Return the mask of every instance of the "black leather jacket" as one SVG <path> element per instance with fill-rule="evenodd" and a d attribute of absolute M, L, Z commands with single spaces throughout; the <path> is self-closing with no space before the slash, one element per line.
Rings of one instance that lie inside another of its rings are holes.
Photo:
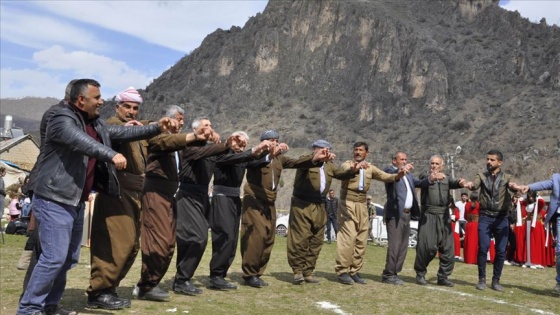
<path fill-rule="evenodd" d="M 116 175 L 116 171 L 112 158 L 118 153 L 111 148 L 111 140 L 116 142 L 131 141 L 149 138 L 160 133 L 158 125 L 151 125 L 140 127 L 131 127 L 108 125 L 99 119 L 95 119 L 92 123 L 103 143 L 100 143 L 85 133 L 85 122 L 81 112 L 69 105 L 57 111 L 48 122 L 45 142 L 43 147 L 41 166 L 38 172 L 35 185 L 35 194 L 43 198 L 49 199 L 67 205 L 78 206 L 85 183 L 88 160 L 90 156 L 97 159 L 95 175 L 95 187 L 115 196 L 119 196 L 119 185 Z"/>

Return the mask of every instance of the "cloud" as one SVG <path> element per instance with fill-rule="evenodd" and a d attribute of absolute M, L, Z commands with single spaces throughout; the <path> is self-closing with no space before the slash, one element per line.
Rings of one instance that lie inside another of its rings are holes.
<path fill-rule="evenodd" d="M 26 47 L 37 49 L 42 49 L 50 46 L 55 43 L 81 49 L 86 49 L 96 51 L 102 51 L 108 48 L 108 44 L 96 37 L 93 33 L 82 28 L 63 19 L 57 19 L 51 16 L 35 14 L 6 5 L 2 4 L 0 12 L 2 40 L 10 42 Z"/>
<path fill-rule="evenodd" d="M 531 22 L 538 23 L 543 17 L 546 18 L 547 24 L 551 25 L 555 24 L 560 26 L 560 1 L 540 0 L 536 0 L 526 1 L 518 0 L 516 1 L 501 1 L 500 4 L 501 7 L 510 11 L 516 11 L 520 12 L 521 16 L 528 18 Z"/>
<path fill-rule="evenodd" d="M 63 93 L 67 82 L 75 78 L 92 78 L 100 81 L 103 98 L 108 99 L 120 91 L 130 86 L 138 88 L 145 88 L 153 78 L 131 67 L 125 62 L 112 59 L 106 56 L 84 51 L 67 51 L 59 45 L 33 53 L 33 60 L 37 69 L 26 69 L 16 70 L 8 68 L 1 69 L 1 85 L 2 97 L 39 96 L 43 97 L 50 96 L 59 98 Z"/>
<path fill-rule="evenodd" d="M 187 53 L 198 47 L 204 37 L 218 28 L 228 29 L 233 25 L 243 26 L 252 12 L 262 11 L 266 5 L 267 1 L 37 1 L 35 5 L 50 12 L 68 19 L 73 19 L 140 38 L 149 43 L 160 45 L 168 48 Z"/>
<path fill-rule="evenodd" d="M 0 98 L 17 98 L 26 96 L 63 98 L 64 94 L 64 90 L 67 83 L 62 83 L 59 78 L 52 76 L 49 72 L 32 69 L 20 69 L 2 68 L 0 72 L 0 89 L 1 93 Z"/>

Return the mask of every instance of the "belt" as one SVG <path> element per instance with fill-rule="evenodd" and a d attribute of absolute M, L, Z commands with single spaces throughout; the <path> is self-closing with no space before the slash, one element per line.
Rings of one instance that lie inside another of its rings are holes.
<path fill-rule="evenodd" d="M 411 208 L 404 208 L 403 211 L 403 213 L 410 213 L 411 212 Z"/>

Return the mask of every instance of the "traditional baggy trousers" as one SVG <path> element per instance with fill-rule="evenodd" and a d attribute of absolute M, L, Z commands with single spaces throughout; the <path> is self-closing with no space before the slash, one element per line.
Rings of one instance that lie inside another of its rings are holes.
<path fill-rule="evenodd" d="M 276 231 L 275 225 L 276 219 L 276 209 L 274 203 L 270 203 L 266 201 L 258 199 L 250 195 L 245 195 L 243 199 L 241 229 L 241 244 L 242 268 L 245 278 L 253 276 L 262 276 L 267 266 L 274 243 Z"/>
<path fill-rule="evenodd" d="M 322 248 L 326 224 L 326 212 L 324 208 L 324 202 L 318 203 L 311 203 L 292 196 L 289 223 L 289 229 L 287 237 L 287 253 L 288 261 L 294 273 L 301 273 L 305 276 L 312 275 L 315 268 L 318 257 Z"/>
<path fill-rule="evenodd" d="M 229 269 L 235 257 L 239 235 L 241 211 L 241 200 L 239 196 L 228 196 L 221 194 L 214 194 L 212 198 L 212 209 L 209 221 L 212 233 L 212 255 L 210 263 L 210 276 L 226 277 Z"/>
<path fill-rule="evenodd" d="M 441 213 L 437 213 L 423 212 L 419 223 L 418 240 L 416 251 L 417 253 L 414 266 L 417 276 L 425 277 L 429 263 L 431 262 L 438 252 L 440 252 L 439 265 L 439 269 L 437 275 L 438 279 L 447 279 L 451 274 L 454 268 L 454 240 L 451 227 L 451 221 L 449 215 Z"/>
<path fill-rule="evenodd" d="M 106 290 L 112 290 L 119 286 L 120 282 L 127 274 L 134 262 L 140 247 L 141 202 L 143 185 L 143 177 L 128 173 L 125 178 L 119 175 L 121 198 L 115 197 L 100 191 L 96 199 L 92 219 L 91 250 L 91 270 L 90 285 L 87 290 L 87 294 L 95 296 Z"/>
<path fill-rule="evenodd" d="M 138 283 L 139 289 L 143 292 L 149 291 L 158 285 L 167 271 L 171 263 L 175 250 L 176 236 L 176 206 L 173 194 L 164 194 L 148 188 L 145 192 L 142 201 L 143 212 L 142 217 L 141 242 L 142 262 L 141 277 Z M 145 186 L 148 187 L 148 179 Z"/>
<path fill-rule="evenodd" d="M 177 245 L 177 263 L 176 261 L 177 272 L 175 278 L 175 283 L 183 283 L 190 280 L 193 276 L 201 260 L 207 245 L 208 237 L 208 220 L 210 204 L 207 191 L 196 191 L 193 184 L 186 188 L 181 183 L 181 187 L 176 196 L 177 208 L 177 225 L 176 229 Z"/>

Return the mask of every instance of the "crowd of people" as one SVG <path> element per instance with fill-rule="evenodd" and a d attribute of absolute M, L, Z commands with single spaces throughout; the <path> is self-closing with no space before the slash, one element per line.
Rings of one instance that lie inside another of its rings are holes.
<path fill-rule="evenodd" d="M 373 179 L 384 182 L 387 190 L 386 219 L 388 234 L 387 257 L 382 279 L 387 284 L 401 285 L 405 282 L 399 278 L 406 255 L 411 219 L 420 219 L 417 253 L 414 266 L 417 284 L 426 285 L 427 266 L 439 252 L 438 285 L 453 286 L 450 277 L 454 268 L 456 245 L 450 218 L 459 216 L 449 213 L 449 190 L 463 188 L 479 192 L 477 262 L 479 269 L 478 290 L 486 287 L 486 256 L 493 238 L 496 252 L 491 288 L 502 292 L 500 279 L 508 242 L 509 212 L 513 205 L 509 193 L 554 189 L 552 202 L 546 213 L 538 206 L 526 211 L 545 215 L 547 225 L 558 208 L 558 181 L 521 186 L 501 171 L 502 153 L 493 149 L 487 153 L 487 170 L 471 180 L 448 178 L 444 173 L 444 159 L 436 154 L 430 160 L 430 169 L 417 178 L 412 175 L 413 166 L 403 151 L 393 155 L 391 167 L 381 170 L 367 161 L 369 145 L 360 141 L 353 143 L 353 158 L 336 166 L 329 141 L 319 140 L 312 143 L 310 153 L 296 158 L 287 156 L 288 144 L 280 142 L 280 133 L 272 129 L 263 132 L 256 147 L 248 148 L 249 135 L 239 130 L 222 140 L 207 116 L 192 120 L 191 132 L 181 133 L 185 111 L 175 104 L 164 107 L 161 118 L 157 122 L 137 120 L 143 100 L 138 91 L 130 87 L 116 96 L 115 116 L 105 121 L 99 119 L 99 109 L 103 104 L 99 83 L 91 79 L 80 79 L 69 82 L 64 100 L 47 110 L 41 122 L 41 152 L 30 176 L 28 188 L 32 195 L 32 215 L 37 223 L 34 252 L 36 263 L 30 264 L 17 314 L 77 314 L 63 309 L 59 304 L 65 289 L 67 271 L 78 263 L 83 227 L 84 205 L 93 190 L 96 194 L 91 233 L 91 269 L 89 285 L 86 289 L 88 307 L 114 310 L 131 307 L 130 299 L 119 297 L 116 290 L 127 275 L 139 251 L 142 258 L 141 274 L 133 293 L 139 300 L 168 301 L 171 295 L 158 285 L 170 267 L 173 255 L 177 251 L 173 290 L 176 294 L 197 295 L 204 293 L 192 280 L 207 246 L 209 228 L 211 232 L 212 250 L 208 288 L 234 291 L 238 286 L 226 279 L 240 242 L 241 266 L 245 285 L 256 288 L 269 286 L 262 278 L 266 270 L 274 244 L 276 213 L 275 202 L 283 169 L 296 169 L 290 212 L 287 246 L 288 263 L 293 270 L 293 284 L 318 284 L 321 280 L 313 273 L 321 251 L 327 221 L 334 223 L 337 234 L 335 269 L 337 281 L 346 285 L 367 283 L 361 274 L 374 209 L 368 209 L 367 193 Z M 339 199 L 330 188 L 332 178 L 341 181 Z M 212 199 L 208 198 L 209 184 L 213 184 Z M 421 188 L 420 200 L 416 197 L 415 188 Z M 560 293 L 560 269 L 556 288 Z"/>

